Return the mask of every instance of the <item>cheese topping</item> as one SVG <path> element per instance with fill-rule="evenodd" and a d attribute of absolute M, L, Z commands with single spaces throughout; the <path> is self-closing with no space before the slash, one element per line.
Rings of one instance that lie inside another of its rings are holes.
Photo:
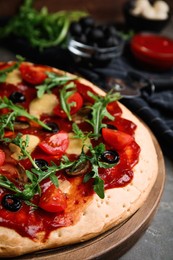
<path fill-rule="evenodd" d="M 33 99 L 31 103 L 30 102 L 29 111 L 30 114 L 39 118 L 43 114 L 51 115 L 55 106 L 58 104 L 58 100 L 55 94 L 49 93 L 51 94 L 44 94 L 41 98 L 37 98 Z"/>

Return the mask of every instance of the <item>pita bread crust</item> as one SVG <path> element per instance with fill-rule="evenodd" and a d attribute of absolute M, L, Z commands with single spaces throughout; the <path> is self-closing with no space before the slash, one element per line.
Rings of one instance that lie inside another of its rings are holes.
<path fill-rule="evenodd" d="M 137 126 L 135 134 L 135 140 L 141 146 L 141 151 L 138 164 L 134 168 L 134 177 L 131 183 L 125 187 L 106 190 L 104 199 L 100 199 L 96 194 L 91 202 L 82 214 L 79 221 L 75 225 L 61 228 L 52 232 L 47 240 L 43 243 L 38 240 L 34 241 L 28 238 L 21 236 L 13 230 L 4 227 L 0 227 L 0 257 L 9 257 L 16 256 L 31 252 L 37 251 L 43 249 L 56 247 L 82 242 L 91 238 L 92 238 L 121 223 L 127 219 L 132 215 L 141 207 L 148 196 L 156 180 L 158 171 L 158 165 L 157 156 L 150 132 L 146 126 L 123 105 L 119 103 L 123 112 L 122 116 L 134 122 Z M 89 85 L 100 95 L 104 95 L 104 92 L 89 82 L 81 78 L 82 83 Z M 64 72 L 54 69 L 55 72 L 62 73 Z"/>

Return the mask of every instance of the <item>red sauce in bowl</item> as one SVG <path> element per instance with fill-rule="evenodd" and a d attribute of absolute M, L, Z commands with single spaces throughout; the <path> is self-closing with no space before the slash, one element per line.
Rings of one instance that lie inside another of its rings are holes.
<path fill-rule="evenodd" d="M 151 65 L 151 66 L 160 70 L 161 69 L 165 70 L 170 68 L 173 67 L 173 40 L 167 37 L 161 36 L 154 34 L 144 33 L 140 33 L 142 34 L 137 34 L 132 38 L 130 46 L 131 46 L 131 50 L 133 54 L 137 59 L 138 60 L 145 64 Z"/>

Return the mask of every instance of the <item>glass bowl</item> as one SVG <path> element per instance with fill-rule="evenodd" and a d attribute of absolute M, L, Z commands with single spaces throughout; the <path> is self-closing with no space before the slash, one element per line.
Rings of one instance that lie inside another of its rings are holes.
<path fill-rule="evenodd" d="M 111 47 L 106 47 L 101 48 L 101 47 L 87 45 L 80 42 L 71 37 L 69 39 L 68 45 L 68 49 L 72 55 L 73 58 L 75 62 L 80 63 L 86 63 L 89 65 L 104 66 L 111 62 L 112 60 L 121 56 L 124 48 L 124 41 L 120 35 L 117 35 L 117 43 L 115 46 Z"/>

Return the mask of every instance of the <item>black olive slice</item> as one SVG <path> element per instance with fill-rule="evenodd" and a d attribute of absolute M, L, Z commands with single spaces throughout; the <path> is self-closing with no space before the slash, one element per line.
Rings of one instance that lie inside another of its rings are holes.
<path fill-rule="evenodd" d="M 55 133 L 59 131 L 59 129 L 58 125 L 54 122 L 47 122 L 46 125 L 51 128 L 51 130 L 43 129 L 46 131 L 50 132 Z"/>
<path fill-rule="evenodd" d="M 35 159 L 35 162 L 38 167 L 42 170 L 46 170 L 48 166 L 48 162 L 46 160 L 42 159 Z"/>
<path fill-rule="evenodd" d="M 3 197 L 1 202 L 3 207 L 8 210 L 12 212 L 16 212 L 20 209 L 22 205 L 21 200 L 14 195 L 12 194 L 5 194 L 7 195 L 3 195 L 5 196 Z"/>
<path fill-rule="evenodd" d="M 110 150 L 106 150 L 101 156 L 101 159 L 106 162 L 110 164 L 118 163 L 120 158 L 119 159 L 119 154 L 115 151 Z"/>
<path fill-rule="evenodd" d="M 13 92 L 9 97 L 10 100 L 14 103 L 21 103 L 25 101 L 26 100 L 24 95 L 23 94 L 23 93 L 16 91 L 17 92 Z"/>

